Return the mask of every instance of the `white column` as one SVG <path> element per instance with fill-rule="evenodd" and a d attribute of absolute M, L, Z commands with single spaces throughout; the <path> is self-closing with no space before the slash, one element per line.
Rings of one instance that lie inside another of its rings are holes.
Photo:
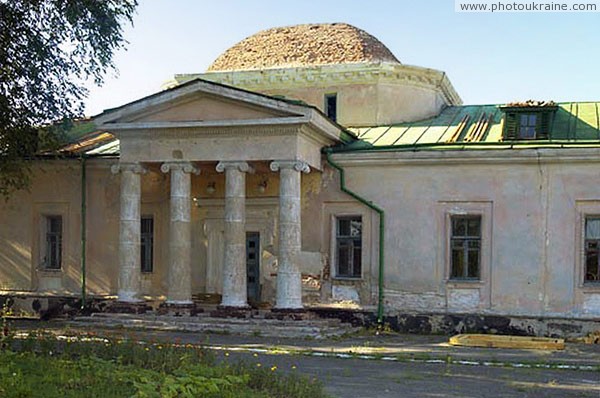
<path fill-rule="evenodd" d="M 275 161 L 270 164 L 271 171 L 280 171 L 279 234 L 278 244 L 279 246 L 277 280 L 276 303 L 276 309 L 302 309 L 302 298 L 301 275 L 298 263 L 298 257 L 301 247 L 301 172 L 308 173 L 311 169 L 305 162 L 293 160 L 291 161 Z"/>
<path fill-rule="evenodd" d="M 140 175 L 146 173 L 146 169 L 138 163 L 120 163 L 112 166 L 111 171 L 115 174 L 121 173 L 120 210 L 119 260 L 119 271 L 118 300 L 122 302 L 139 302 L 140 280 L 141 271 L 140 266 L 141 257 L 140 248 L 141 241 L 140 234 L 140 215 L 141 181 Z"/>
<path fill-rule="evenodd" d="M 215 167 L 218 172 L 225 172 L 226 185 L 225 210 L 225 241 L 222 300 L 221 305 L 225 307 L 247 307 L 247 286 L 245 222 L 245 173 L 253 171 L 246 162 L 221 162 Z"/>
<path fill-rule="evenodd" d="M 191 277 L 191 179 L 191 173 L 199 174 L 199 170 L 188 162 L 168 162 L 161 165 L 161 172 L 170 174 L 170 217 L 169 258 L 167 304 L 185 305 L 192 304 Z"/>

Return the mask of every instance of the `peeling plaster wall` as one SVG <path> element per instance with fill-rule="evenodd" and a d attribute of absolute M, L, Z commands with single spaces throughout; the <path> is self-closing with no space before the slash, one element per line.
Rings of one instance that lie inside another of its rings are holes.
<path fill-rule="evenodd" d="M 535 316 L 572 316 L 579 317 L 600 316 L 600 285 L 583 284 L 583 229 L 585 214 L 600 214 L 600 189 L 593 183 L 597 178 L 597 153 L 587 153 L 585 160 L 557 159 L 568 150 L 546 152 L 529 151 L 527 156 L 516 157 L 518 151 L 503 152 L 500 160 L 486 160 L 488 156 L 495 159 L 500 155 L 488 151 L 466 158 L 464 162 L 444 159 L 449 154 L 442 152 L 412 155 L 398 153 L 390 155 L 373 155 L 368 161 L 359 154 L 335 155 L 345 168 L 348 187 L 386 210 L 386 248 L 385 299 L 387 311 L 417 311 L 470 312 Z M 447 223 L 452 212 L 459 214 L 481 214 L 487 226 L 482 226 L 482 277 L 480 282 L 449 281 L 448 236 Z M 411 161 L 410 157 L 429 160 Z"/>
<path fill-rule="evenodd" d="M 177 75 L 175 78 L 180 84 L 196 77 L 274 96 L 283 96 L 290 99 L 301 100 L 324 111 L 324 95 L 337 93 L 337 121 L 345 126 L 372 126 L 422 120 L 438 114 L 444 106 L 460 104 L 461 100 L 444 73 L 436 70 L 401 64 L 382 62 L 315 66 L 217 72 L 189 75 Z"/>
<path fill-rule="evenodd" d="M 585 161 L 572 162 L 567 158 L 544 158 L 544 151 L 537 160 L 512 158 L 516 152 L 502 153 L 506 161 L 486 160 L 490 151 L 473 163 L 443 159 L 449 154 L 431 153 L 426 163 L 399 159 L 369 164 L 357 154 L 339 156 L 346 170 L 347 187 L 386 210 L 386 238 L 385 309 L 392 316 L 401 312 L 426 313 L 465 313 L 541 317 L 600 317 L 600 286 L 583 283 L 583 225 L 586 214 L 600 215 L 600 190 L 596 183 L 599 154 L 582 152 Z M 80 165 L 78 161 L 36 162 L 31 192 L 18 192 L 0 207 L 0 277 L 2 290 L 79 294 L 80 290 Z M 302 250 L 299 257 L 305 302 L 333 303 L 350 301 L 367 308 L 377 304 L 378 244 L 378 217 L 374 212 L 339 190 L 339 174 L 324 163 L 323 172 L 313 171 L 302 176 Z M 110 160 L 98 160 L 88 162 L 88 288 L 91 294 L 107 295 L 116 293 L 118 270 L 119 176 L 109 173 Z M 192 209 L 192 293 L 220 293 L 221 250 L 219 238 L 224 200 L 224 176 L 214 172 L 192 177 L 192 196 L 198 201 Z M 265 161 L 247 180 L 247 231 L 260 231 L 262 255 L 261 272 L 262 300 L 272 302 L 275 294 L 277 267 L 277 219 L 279 175 L 270 171 Z M 142 213 L 155 216 L 155 256 L 154 273 L 142 276 L 142 293 L 158 298 L 167 291 L 168 266 L 169 178 L 153 166 L 142 178 Z M 482 213 L 482 281 L 476 283 L 448 281 L 447 224 L 449 214 Z M 334 220 L 336 215 L 360 215 L 363 220 L 362 279 L 350 280 L 335 277 Z M 58 273 L 40 272 L 36 266 L 40 256 L 40 216 L 55 213 L 64 214 L 64 270 Z M 203 170 L 214 170 L 214 164 L 201 164 Z M 207 193 L 206 186 L 214 182 L 215 192 Z M 263 192 L 257 188 L 264 180 L 267 184 Z"/>

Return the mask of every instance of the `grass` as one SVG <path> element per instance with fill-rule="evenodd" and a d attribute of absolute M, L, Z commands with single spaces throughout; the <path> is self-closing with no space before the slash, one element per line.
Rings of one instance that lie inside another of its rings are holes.
<path fill-rule="evenodd" d="M 141 343 L 131 339 L 115 340 L 88 335 L 57 336 L 42 331 L 18 338 L 4 334 L 0 339 L 0 396 L 8 398 L 40 397 L 47 398 L 92 396 L 105 398 L 120 397 L 151 398 L 188 397 L 293 398 L 326 397 L 321 384 L 317 380 L 300 375 L 295 371 L 285 374 L 273 367 L 265 368 L 254 365 L 217 363 L 211 353 L 200 346 L 175 344 Z"/>

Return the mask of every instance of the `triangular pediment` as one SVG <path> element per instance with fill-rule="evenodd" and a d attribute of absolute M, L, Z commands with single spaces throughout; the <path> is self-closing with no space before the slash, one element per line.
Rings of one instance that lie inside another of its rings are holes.
<path fill-rule="evenodd" d="M 152 107 L 139 113 L 123 119 L 122 122 L 132 121 L 133 122 L 186 122 L 240 120 L 265 119 L 276 117 L 299 116 L 299 115 L 263 107 L 251 103 L 205 94 L 196 94 L 184 99 L 167 103 L 156 107 Z"/>
<path fill-rule="evenodd" d="M 347 137 L 344 130 L 312 106 L 286 99 L 282 99 L 208 81 L 198 79 L 104 112 L 92 119 L 99 130 L 110 133 L 118 139 L 121 160 L 152 163 L 186 159 L 193 161 L 261 161 L 267 159 L 302 159 L 312 166 L 320 170 L 322 161 L 321 148 L 339 143 Z"/>
<path fill-rule="evenodd" d="M 109 110 L 94 118 L 97 124 L 106 126 L 130 124 L 153 123 L 189 123 L 243 121 L 259 121 L 268 122 L 268 119 L 279 119 L 305 117 L 313 111 L 311 107 L 300 105 L 287 101 L 225 86 L 202 80 L 198 80 L 147 97 L 115 109 Z"/>

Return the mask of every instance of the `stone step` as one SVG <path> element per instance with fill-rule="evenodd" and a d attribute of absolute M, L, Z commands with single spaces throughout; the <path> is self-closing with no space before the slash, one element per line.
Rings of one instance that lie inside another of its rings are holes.
<path fill-rule="evenodd" d="M 151 320 L 170 322 L 198 322 L 218 324 L 228 323 L 231 324 L 243 324 L 276 325 L 294 325 L 298 326 L 315 325 L 336 327 L 344 324 L 338 318 L 320 318 L 312 319 L 292 320 L 286 319 L 282 320 L 264 317 L 268 312 L 245 318 L 237 318 L 231 317 L 227 318 L 217 317 L 212 317 L 209 313 L 205 312 L 190 316 L 159 315 L 151 313 L 141 314 L 117 313 L 94 313 L 88 318 L 101 319 L 109 319 L 134 320 L 138 319 Z"/>
<path fill-rule="evenodd" d="M 75 318 L 79 320 L 85 319 L 90 322 L 102 323 L 107 321 L 111 322 L 146 323 L 152 322 L 166 324 L 166 325 L 176 323 L 193 324 L 200 323 L 208 325 L 251 325 L 265 327 L 280 327 L 284 326 L 295 327 L 319 327 L 324 328 L 328 327 L 337 328 L 353 328 L 348 324 L 344 324 L 338 319 L 304 320 L 284 320 L 253 318 L 245 318 L 241 319 L 235 318 L 216 318 L 208 316 L 181 317 L 149 315 L 138 316 L 127 314 L 95 314 L 90 317 L 85 317 Z"/>
<path fill-rule="evenodd" d="M 106 314 L 101 313 L 83 317 L 77 317 L 70 323 L 75 326 L 84 326 L 110 328 L 128 328 L 157 330 L 180 331 L 208 333 L 245 335 L 250 336 L 279 337 L 302 338 L 308 337 L 316 339 L 334 337 L 352 333 L 358 329 L 347 324 L 343 324 L 336 320 L 321 319 L 317 320 L 284 321 L 269 319 L 246 319 L 199 317 L 183 317 L 148 315 L 120 314 Z"/>

